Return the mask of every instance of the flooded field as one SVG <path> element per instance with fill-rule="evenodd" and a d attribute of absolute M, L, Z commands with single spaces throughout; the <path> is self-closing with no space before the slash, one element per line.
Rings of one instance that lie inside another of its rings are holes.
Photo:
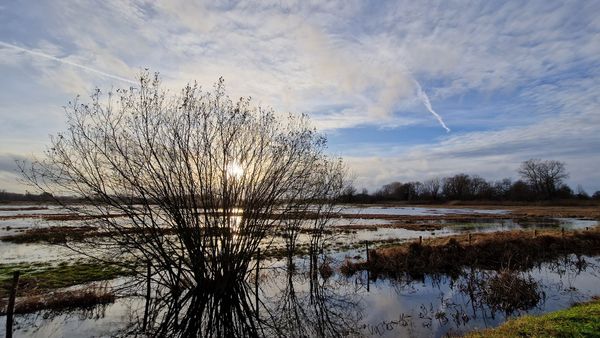
<path fill-rule="evenodd" d="M 538 314 L 565 308 L 576 302 L 585 301 L 600 293 L 600 256 L 567 254 L 522 270 L 488 270 L 473 266 L 467 266 L 452 274 L 434 273 L 415 276 L 400 272 L 395 277 L 370 275 L 368 271 L 343 273 L 343 265 L 348 261 L 363 261 L 367 259 L 367 250 L 410 242 L 418 242 L 440 237 L 521 230 L 524 236 L 535 236 L 537 232 L 552 229 L 569 233 L 598 227 L 598 218 L 574 212 L 550 212 L 546 215 L 531 215 L 509 208 L 374 207 L 345 207 L 329 222 L 319 270 L 312 269 L 310 257 L 300 250 L 291 270 L 285 260 L 273 252 L 284 245 L 280 234 L 272 234 L 270 251 L 264 251 L 259 274 L 239 290 L 233 290 L 238 300 L 235 306 L 219 298 L 208 303 L 213 314 L 236 313 L 232 320 L 238 325 L 259 326 L 265 336 L 308 336 L 395 337 L 399 336 L 432 337 L 461 334 L 476 329 L 496 326 L 509 318 L 527 313 Z M 125 275 L 105 281 L 92 283 L 116 289 L 117 297 L 109 304 L 64 310 L 42 310 L 16 316 L 15 337 L 78 337 L 128 335 L 136 333 L 147 309 L 143 285 L 136 284 Z M 80 227 L 83 222 L 75 219 L 61 220 L 61 216 L 71 213 L 55 206 L 11 206 L 0 206 L 0 267 L 33 265 L 41 269 L 64 266 L 86 258 L 80 253 L 75 253 L 61 243 L 53 244 L 42 240 L 22 243 L 9 238 L 35 228 L 53 230 L 57 227 Z M 167 303 L 156 302 L 151 309 L 162 316 L 173 310 Z M 519 294 L 506 289 L 506 285 L 518 286 Z M 4 328 L 6 317 L 0 316 L 0 327 Z M 300 247 L 305 244 L 300 234 Z M 161 290 L 152 290 L 158 295 Z"/>

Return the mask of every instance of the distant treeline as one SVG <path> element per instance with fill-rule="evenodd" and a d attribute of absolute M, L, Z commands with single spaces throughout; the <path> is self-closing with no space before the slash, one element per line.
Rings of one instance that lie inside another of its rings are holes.
<path fill-rule="evenodd" d="M 555 161 L 544 161 L 537 159 L 532 159 L 522 163 L 518 171 L 520 179 L 514 181 L 510 178 L 494 181 L 490 181 L 476 175 L 470 175 L 462 173 L 447 177 L 435 177 L 422 182 L 418 181 L 406 182 L 392 182 L 383 186 L 373 193 L 369 193 L 365 188 L 360 193 L 354 186 L 349 186 L 344 190 L 339 198 L 340 202 L 347 203 L 369 203 L 387 201 L 439 202 L 456 200 L 463 201 L 532 201 L 576 199 L 585 200 L 600 200 L 600 190 L 590 195 L 579 185 L 575 191 L 563 182 L 569 176 L 563 162 Z M 28 192 L 24 194 L 13 193 L 0 190 L 0 202 L 53 202 L 58 200 L 73 202 L 95 202 L 94 198 L 85 200 L 72 197 L 54 197 L 51 193 L 32 194 Z M 147 203 L 147 201 L 133 197 L 127 197 L 129 203 Z"/>
<path fill-rule="evenodd" d="M 462 173 L 447 177 L 435 177 L 422 182 L 418 181 L 406 182 L 393 182 L 385 185 L 370 195 L 365 188 L 360 192 L 352 186 L 347 187 L 340 198 L 341 203 L 368 203 L 384 201 L 449 201 L 453 200 L 468 201 L 529 201 L 579 199 L 585 200 L 592 199 L 600 200 L 600 191 L 596 191 L 591 197 L 580 185 L 575 191 L 563 182 L 568 176 L 563 162 L 532 159 L 522 163 L 518 171 L 522 179 L 514 181 L 509 178 L 496 181 L 490 181 L 476 175 L 470 175 Z"/>
<path fill-rule="evenodd" d="M 51 202 L 55 200 L 51 194 L 47 193 L 36 194 L 32 194 L 28 192 L 24 194 L 18 193 L 7 192 L 4 190 L 0 190 L 0 202 Z"/>

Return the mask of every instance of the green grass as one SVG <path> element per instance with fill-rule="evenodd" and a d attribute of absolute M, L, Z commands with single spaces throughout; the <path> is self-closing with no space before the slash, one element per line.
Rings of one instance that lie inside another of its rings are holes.
<path fill-rule="evenodd" d="M 117 266 L 96 262 L 80 260 L 72 263 L 63 262 L 58 264 L 46 263 L 32 263 L 0 264 L 0 298 L 7 297 L 12 281 L 14 271 L 20 271 L 19 286 L 19 294 L 31 292 L 41 292 L 48 290 L 76 285 L 94 281 L 106 280 L 129 274 L 129 270 Z"/>
<path fill-rule="evenodd" d="M 467 337 L 566 337 L 600 337 L 600 299 L 596 299 L 590 302 L 576 305 L 568 309 L 554 312 L 539 316 L 525 316 L 508 321 L 498 328 L 474 332 L 467 335 Z"/>

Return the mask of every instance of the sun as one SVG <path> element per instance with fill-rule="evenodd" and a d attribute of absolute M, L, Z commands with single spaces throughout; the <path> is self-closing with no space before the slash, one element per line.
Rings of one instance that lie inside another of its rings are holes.
<path fill-rule="evenodd" d="M 242 177 L 244 173 L 244 170 L 240 164 L 236 162 L 231 162 L 233 163 L 228 164 L 226 170 L 227 170 L 227 174 L 232 177 L 238 179 Z"/>

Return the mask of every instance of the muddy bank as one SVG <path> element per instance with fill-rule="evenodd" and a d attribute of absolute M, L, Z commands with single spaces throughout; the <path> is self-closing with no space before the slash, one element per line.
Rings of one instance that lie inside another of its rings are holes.
<path fill-rule="evenodd" d="M 443 238 L 438 238 L 391 246 L 370 251 L 367 261 L 352 262 L 347 260 L 341 268 L 344 274 L 351 275 L 360 270 L 369 270 L 373 279 L 379 276 L 398 277 L 408 274 L 417 278 L 425 274 L 440 273 L 457 276 L 466 267 L 494 270 L 508 269 L 525 270 L 544 262 L 549 261 L 568 254 L 585 255 L 595 255 L 600 254 L 600 229 L 595 228 L 587 231 L 512 231 L 471 235 L 462 235 Z"/>

